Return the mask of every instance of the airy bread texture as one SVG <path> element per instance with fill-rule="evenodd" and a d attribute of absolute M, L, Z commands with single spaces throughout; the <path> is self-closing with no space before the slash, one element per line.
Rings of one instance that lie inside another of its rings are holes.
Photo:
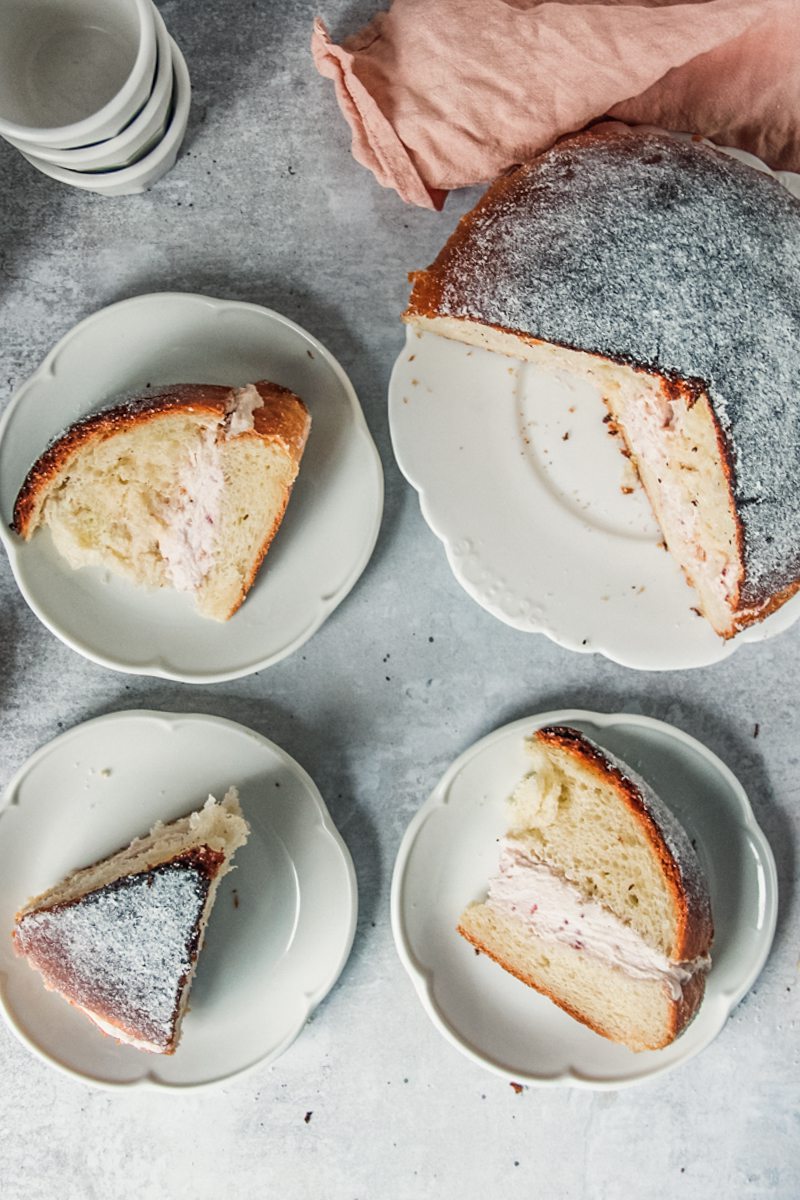
<path fill-rule="evenodd" d="M 522 982 L 545 995 L 571 1016 L 603 1036 L 637 1051 L 662 1048 L 676 1038 L 688 1024 L 699 1007 L 704 990 L 704 975 L 697 974 L 683 986 L 677 1001 L 664 986 L 655 985 L 652 980 L 635 978 L 601 961 L 550 939 L 538 937 L 518 921 L 483 905 L 475 905 L 463 914 L 458 929 L 465 938 Z"/>
<path fill-rule="evenodd" d="M 173 1054 L 177 1046 L 200 951 L 221 878 L 231 869 L 232 856 L 246 841 L 250 830 L 241 812 L 236 789 L 230 788 L 221 803 L 210 796 L 202 809 L 167 825 L 157 823 L 151 832 L 108 858 L 70 874 L 61 883 L 29 901 L 16 915 L 13 937 L 15 950 L 40 972 L 48 988 L 56 991 L 89 1018 L 105 1033 L 130 1046 L 154 1053 Z"/>
<path fill-rule="evenodd" d="M 99 564 L 147 588 L 169 587 L 193 593 L 199 614 L 221 621 L 230 618 L 242 603 L 281 522 L 297 474 L 310 426 L 310 418 L 301 400 L 285 388 L 265 381 L 237 389 L 200 385 L 179 385 L 88 417 L 74 425 L 47 449 L 28 474 L 15 504 L 14 529 L 28 541 L 40 526 L 49 526 L 55 546 L 73 568 Z"/>
<path fill-rule="evenodd" d="M 775 180 L 710 147 L 616 124 L 571 135 L 537 158 L 500 177 L 459 224 L 431 266 L 412 274 L 413 290 L 404 319 L 417 328 L 595 382 L 645 488 L 668 547 L 697 593 L 695 606 L 726 639 L 783 605 L 800 587 L 800 465 L 796 443 L 800 386 L 797 291 L 800 274 L 800 202 Z"/>
<path fill-rule="evenodd" d="M 551 998 L 574 1017 L 605 1036 L 638 1050 L 660 1048 L 674 1039 L 692 1019 L 702 999 L 713 929 L 707 886 L 686 832 L 643 780 L 576 730 L 556 726 L 540 729 L 526 743 L 534 766 L 510 799 L 510 831 L 504 841 L 500 875 L 491 882 L 487 900 L 467 908 L 459 921 L 458 932 L 515 976 Z"/>

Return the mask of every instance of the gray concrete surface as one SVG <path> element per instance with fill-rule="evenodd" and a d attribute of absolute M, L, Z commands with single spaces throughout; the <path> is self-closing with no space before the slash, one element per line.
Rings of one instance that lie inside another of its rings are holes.
<path fill-rule="evenodd" d="M 387 485 L 384 523 L 375 556 L 354 592 L 300 654 L 245 680 L 202 688 L 123 676 L 86 662 L 41 627 L 18 593 L 5 558 L 0 563 L 0 782 L 4 785 L 28 755 L 63 729 L 98 714 L 131 707 L 212 712 L 240 721 L 273 738 L 305 766 L 318 783 L 354 857 L 362 903 L 355 947 L 340 981 L 294 1046 L 276 1063 L 209 1093 L 154 1095 L 104 1093 L 63 1077 L 34 1058 L 0 1025 L 0 1192 L 5 1200 L 107 1200 L 110 1196 L 351 1200 L 534 1196 L 576 1200 L 671 1196 L 792 1198 L 800 1194 L 797 894 L 799 628 L 707 670 L 643 675 L 511 630 L 477 607 L 460 588 L 391 456 L 386 412 L 386 382 L 403 337 L 399 321 L 409 268 L 428 262 L 474 195 L 453 196 L 443 215 L 408 209 L 354 162 L 330 84 L 315 75 L 307 46 L 316 4 L 168 0 L 161 9 L 190 66 L 195 96 L 185 149 L 174 170 L 145 196 L 109 199 L 69 190 L 38 174 L 8 144 L 0 143 L 0 403 L 4 404 L 56 340 L 80 319 L 111 301 L 156 289 L 190 290 L 264 303 L 298 321 L 328 345 L 351 375 L 383 459 Z M 527 1089 L 520 1094 L 460 1056 L 434 1031 L 394 952 L 388 917 L 389 876 L 403 830 L 448 763 L 478 736 L 525 713 L 573 705 L 646 713 L 672 722 L 703 740 L 739 774 L 777 856 L 781 890 L 780 928 L 767 968 L 715 1042 L 690 1064 L 646 1086 L 619 1093 Z M 373 8 L 369 0 L 325 0 L 322 11 L 337 34 L 354 30 Z"/>

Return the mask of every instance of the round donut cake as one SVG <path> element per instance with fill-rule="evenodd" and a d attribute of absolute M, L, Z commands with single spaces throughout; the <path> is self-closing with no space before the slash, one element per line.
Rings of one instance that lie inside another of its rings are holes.
<path fill-rule="evenodd" d="M 499 178 L 459 225 L 431 267 L 411 276 L 414 286 L 405 320 L 423 329 L 594 380 L 643 482 L 667 543 L 699 596 L 698 608 L 726 638 L 777 608 L 800 588 L 800 203 L 773 178 L 705 144 L 620 126 L 605 126 L 566 139 L 538 158 Z"/>

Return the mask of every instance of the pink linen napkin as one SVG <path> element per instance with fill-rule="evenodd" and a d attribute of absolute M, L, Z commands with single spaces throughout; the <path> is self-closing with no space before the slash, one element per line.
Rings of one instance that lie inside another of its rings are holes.
<path fill-rule="evenodd" d="M 379 13 L 364 30 L 336 46 L 320 18 L 315 21 L 311 48 L 319 73 L 334 80 L 339 105 L 352 130 L 352 153 L 385 187 L 393 187 L 406 202 L 441 209 L 448 190 L 491 179 L 505 168 L 532 157 L 566 134 L 601 116 L 699 133 L 722 145 L 734 145 L 753 152 L 775 169 L 800 170 L 800 0 L 637 0 L 561 0 L 395 0 L 389 12 Z"/>

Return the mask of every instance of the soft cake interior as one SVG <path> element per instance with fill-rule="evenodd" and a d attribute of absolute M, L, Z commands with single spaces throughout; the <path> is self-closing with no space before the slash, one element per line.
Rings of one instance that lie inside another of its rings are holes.
<path fill-rule="evenodd" d="M 509 804 L 509 830 L 535 858 L 543 860 L 588 896 L 596 899 L 668 957 L 675 953 L 676 933 L 674 902 L 658 859 L 632 812 L 620 801 L 615 787 L 577 762 L 574 756 L 556 747 L 541 748 L 532 738 L 526 745 L 532 761 L 532 774 L 518 786 Z"/>
<path fill-rule="evenodd" d="M 49 527 L 56 547 L 72 566 L 101 565 L 147 587 L 171 587 L 195 593 L 199 612 L 222 621 L 235 609 L 257 570 L 265 547 L 281 519 L 295 471 L 282 445 L 248 433 L 226 438 L 222 418 L 186 411 L 163 414 L 100 440 L 90 440 L 74 455 L 49 492 L 38 519 Z"/>

